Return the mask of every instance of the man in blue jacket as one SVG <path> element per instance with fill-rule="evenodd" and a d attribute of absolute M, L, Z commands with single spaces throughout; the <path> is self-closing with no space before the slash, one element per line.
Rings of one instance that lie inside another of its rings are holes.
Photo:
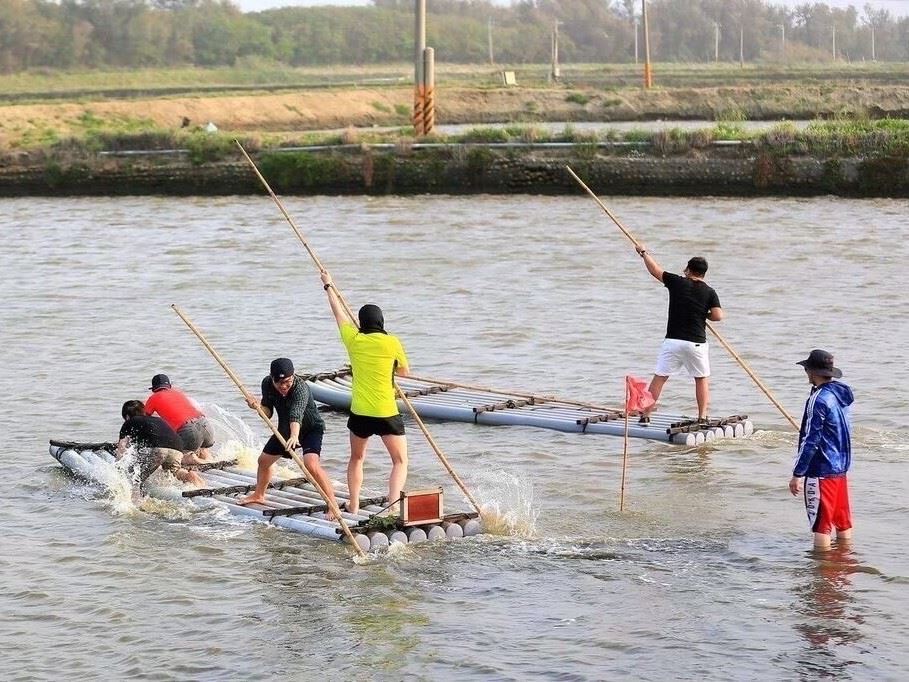
<path fill-rule="evenodd" d="M 852 524 L 847 481 L 847 473 L 851 464 L 851 430 L 849 420 L 850 407 L 854 401 L 853 392 L 847 384 L 834 380 L 842 377 L 842 371 L 834 366 L 834 357 L 824 350 L 816 349 L 811 351 L 808 358 L 797 363 L 805 368 L 812 389 L 806 404 L 800 428 L 798 454 L 789 484 L 790 492 L 795 496 L 799 493 L 801 481 L 804 477 L 804 498 L 816 549 L 829 549 L 834 528 L 838 541 L 849 542 L 852 536 Z"/>

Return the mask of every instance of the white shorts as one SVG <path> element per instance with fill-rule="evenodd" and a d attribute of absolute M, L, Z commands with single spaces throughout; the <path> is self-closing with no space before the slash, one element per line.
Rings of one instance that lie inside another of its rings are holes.
<path fill-rule="evenodd" d="M 665 338 L 662 344 L 654 373 L 659 376 L 669 376 L 677 373 L 683 368 L 694 378 L 710 377 L 708 343 L 696 343 L 684 340 Z"/>

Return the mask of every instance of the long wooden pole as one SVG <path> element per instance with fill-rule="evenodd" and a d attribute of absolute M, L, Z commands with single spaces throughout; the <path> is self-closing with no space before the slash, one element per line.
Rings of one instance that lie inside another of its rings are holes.
<path fill-rule="evenodd" d="M 799 430 L 799 425 L 774 396 L 771 392 L 744 360 L 732 348 L 708 320 L 706 326 L 724 348 L 745 371 L 758 387 L 789 422 L 795 430 Z M 565 166 L 569 173 L 579 184 L 596 202 L 637 249 L 641 245 L 632 234 L 592 191 L 570 167 Z"/>
<path fill-rule="evenodd" d="M 478 514 L 482 514 L 481 508 L 473 496 L 470 494 L 462 480 L 454 470 L 428 430 L 423 421 L 409 399 L 396 383 L 394 384 L 399 396 L 408 408 L 421 431 L 443 465 L 472 505 Z"/>
<path fill-rule="evenodd" d="M 628 433 L 629 423 L 628 408 L 629 393 L 628 380 L 626 377 L 625 382 L 625 408 L 623 450 L 622 473 L 621 479 L 620 502 L 620 511 L 624 511 L 624 498 L 628 448 Z"/>
<path fill-rule="evenodd" d="M 356 541 L 344 520 L 335 500 L 326 493 L 315 479 L 308 472 L 302 459 L 293 449 L 288 447 L 287 442 L 269 418 L 230 367 L 210 344 L 201 332 L 190 320 L 180 308 L 174 304 L 171 307 L 200 341 L 233 382 L 239 389 L 248 403 L 256 405 L 256 411 L 269 428 L 280 443 L 301 469 L 305 477 L 313 486 L 335 516 L 345 535 L 360 556 L 365 557 L 365 553 Z"/>
<path fill-rule="evenodd" d="M 321 271 L 325 269 L 318 257 L 308 243 L 302 232 L 297 225 L 260 171 L 255 163 L 238 140 L 234 140 L 250 166 L 282 214 L 317 267 Z M 338 293 L 339 299 L 350 316 L 353 322 L 355 319 L 350 312 L 350 307 L 341 295 Z"/>
<path fill-rule="evenodd" d="M 402 399 L 420 428 L 434 452 L 478 513 L 481 513 L 480 507 L 466 488 L 461 478 L 457 475 L 442 451 L 437 445 L 417 412 L 412 404 L 396 382 L 394 383 L 398 396 Z M 254 162 L 237 140 L 237 145 L 239 146 L 248 162 L 252 166 L 261 182 L 293 228 L 320 272 L 328 272 L 324 266 L 307 243 L 289 215 L 281 202 L 272 190 L 264 177 L 259 171 Z M 356 319 L 350 307 L 334 285 L 328 289 L 330 295 L 337 296 L 340 303 L 351 323 L 356 324 Z"/>
<path fill-rule="evenodd" d="M 409 374 L 408 378 L 421 382 L 440 384 L 451 387 L 478 391 L 506 396 L 533 399 L 541 402 L 556 402 L 569 405 L 593 409 L 601 411 L 622 411 L 617 408 L 587 402 L 564 399 L 550 395 L 533 394 L 524 392 L 499 389 L 455 382 L 445 379 L 430 378 Z"/>

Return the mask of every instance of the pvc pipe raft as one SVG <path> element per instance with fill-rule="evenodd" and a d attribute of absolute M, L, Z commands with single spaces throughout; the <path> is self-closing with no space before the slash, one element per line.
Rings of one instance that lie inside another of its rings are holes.
<path fill-rule="evenodd" d="M 178 485 L 162 486 L 150 481 L 145 484 L 145 492 L 151 496 L 171 501 L 188 502 L 200 508 L 221 506 L 234 515 L 268 522 L 278 527 L 309 536 L 336 541 L 343 540 L 338 523 L 327 519 L 323 512 L 265 517 L 263 511 L 271 509 L 285 509 L 294 507 L 324 505 L 324 499 L 308 484 L 266 489 L 266 504 L 243 506 L 236 503 L 247 492 L 184 498 Z M 462 518 L 457 521 L 398 529 L 360 531 L 353 528 L 355 540 L 364 551 L 379 551 L 394 542 L 403 544 L 423 542 L 429 539 L 439 540 L 479 534 L 483 528 L 477 518 Z M 107 450 L 84 448 L 76 443 L 64 443 L 52 441 L 49 449 L 51 454 L 64 468 L 83 479 L 104 484 L 121 475 L 111 468 L 117 460 Z M 207 488 L 214 489 L 237 486 L 255 487 L 255 475 L 234 466 L 200 472 Z M 360 509 L 357 514 L 341 513 L 349 526 L 361 523 L 383 509 L 375 504 Z M 348 492 L 341 488 L 336 490 L 336 496 L 340 503 L 349 500 Z M 282 483 L 284 479 L 273 477 L 270 484 Z"/>
<path fill-rule="evenodd" d="M 397 383 L 407 393 L 418 414 L 423 418 L 491 425 L 520 425 L 551 429 L 559 431 L 624 436 L 624 413 L 616 409 L 585 407 L 553 399 L 529 399 L 525 396 L 454 387 L 440 380 L 400 378 Z M 688 417 L 654 412 L 649 425 L 639 424 L 636 416 L 629 419 L 628 430 L 629 437 L 657 440 L 690 446 L 696 446 L 719 438 L 740 438 L 751 434 L 755 428 L 746 416 L 735 415 L 712 421 L 709 425 L 700 425 Z M 351 398 L 351 381 L 348 369 L 335 372 L 309 375 L 307 382 L 317 401 L 342 410 L 349 410 Z M 399 401 L 399 410 L 406 412 L 403 401 Z"/>

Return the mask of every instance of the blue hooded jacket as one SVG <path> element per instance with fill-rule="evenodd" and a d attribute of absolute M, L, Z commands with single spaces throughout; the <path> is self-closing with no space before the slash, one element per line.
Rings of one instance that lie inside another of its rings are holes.
<path fill-rule="evenodd" d="M 806 404 L 800 430 L 798 455 L 793 471 L 793 477 L 832 477 L 846 475 L 851 464 L 851 430 L 849 420 L 850 407 L 854 401 L 853 393 L 850 387 L 842 382 L 831 381 L 813 389 Z"/>

